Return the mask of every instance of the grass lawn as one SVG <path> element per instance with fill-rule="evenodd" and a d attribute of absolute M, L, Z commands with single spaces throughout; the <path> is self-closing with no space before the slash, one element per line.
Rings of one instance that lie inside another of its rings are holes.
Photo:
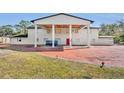
<path fill-rule="evenodd" d="M 12 53 L 4 56 L 0 56 L 0 78 L 10 78 L 19 79 L 23 78 L 23 79 L 27 78 L 31 79 L 32 78 L 38 78 L 36 79 L 43 78 L 52 78 L 57 79 L 61 78 L 61 79 L 65 78 L 69 79 L 67 78 L 124 78 L 124 68 L 122 68 L 106 67 L 101 69 L 99 66 L 88 64 L 76 63 L 62 60 L 58 59 L 48 58 L 49 57 L 44 57 L 36 53 L 28 52 L 14 52 Z"/>

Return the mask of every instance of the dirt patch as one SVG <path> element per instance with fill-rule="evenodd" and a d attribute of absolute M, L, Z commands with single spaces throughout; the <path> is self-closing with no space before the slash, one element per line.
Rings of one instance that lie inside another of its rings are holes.
<path fill-rule="evenodd" d="M 73 61 L 72 60 L 79 62 L 84 62 L 84 61 L 86 62 L 87 60 L 87 63 L 97 64 L 101 64 L 101 62 L 105 62 L 105 65 L 111 66 L 124 67 L 124 46 L 94 46 L 90 48 L 75 49 L 67 50 L 67 49 L 63 51 L 55 52 L 57 51 L 49 52 L 40 52 L 41 55 L 52 57 L 57 57 L 69 60 Z"/>
<path fill-rule="evenodd" d="M 14 51 L 5 49 L 0 49 L 0 57 L 2 57 L 8 55 L 12 53 L 14 53 Z"/>

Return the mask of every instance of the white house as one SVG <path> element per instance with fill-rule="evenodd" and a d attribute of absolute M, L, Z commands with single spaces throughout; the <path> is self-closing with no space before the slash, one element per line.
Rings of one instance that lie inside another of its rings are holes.
<path fill-rule="evenodd" d="M 88 19 L 82 18 L 68 14 L 62 13 L 58 13 L 60 14 L 57 14 L 49 16 L 36 19 L 31 21 L 34 25 L 36 27 L 29 27 L 28 30 L 28 35 L 24 35 L 12 37 L 10 41 L 12 43 L 10 44 L 23 45 L 34 45 L 34 47 L 38 47 L 36 46 L 41 45 L 48 46 L 48 45 L 53 47 L 61 45 L 69 46 L 71 47 L 75 45 L 79 46 L 84 45 L 86 45 L 90 47 L 90 45 L 113 45 L 113 41 L 112 37 L 108 37 L 104 36 L 105 37 L 99 37 L 98 32 L 99 34 L 99 28 L 95 27 L 90 27 L 90 26 L 93 22 L 93 21 Z"/>

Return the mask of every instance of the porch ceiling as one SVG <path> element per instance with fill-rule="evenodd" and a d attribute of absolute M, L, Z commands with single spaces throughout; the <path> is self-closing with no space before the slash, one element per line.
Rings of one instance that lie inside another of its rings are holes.
<path fill-rule="evenodd" d="M 55 25 L 55 32 L 58 33 L 62 32 L 63 30 L 60 28 L 65 28 L 66 33 L 69 33 L 69 25 Z M 52 25 L 48 25 L 44 24 L 45 25 L 37 25 L 40 27 L 46 30 L 47 30 L 48 33 L 52 31 Z M 85 27 L 85 25 L 72 25 L 72 28 L 74 28 L 76 33 L 77 31 L 78 33 L 79 29 L 82 29 L 80 28 Z"/>
<path fill-rule="evenodd" d="M 55 25 L 55 28 L 69 28 L 69 25 Z M 80 28 L 86 26 L 84 25 L 72 25 L 72 28 Z M 40 27 L 44 26 L 42 27 L 48 28 L 52 28 L 52 25 L 47 25 L 43 24 L 45 25 L 39 25 Z"/>

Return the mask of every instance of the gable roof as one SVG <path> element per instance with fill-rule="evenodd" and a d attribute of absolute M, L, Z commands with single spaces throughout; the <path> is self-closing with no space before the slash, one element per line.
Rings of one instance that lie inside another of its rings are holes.
<path fill-rule="evenodd" d="M 44 17 L 40 18 L 38 18 L 30 21 L 33 22 L 39 20 L 40 20 L 52 17 L 60 15 L 64 15 L 69 16 L 75 18 L 84 20 L 89 21 L 92 23 L 94 22 L 94 21 L 87 19 L 76 16 L 64 13 L 60 13 L 56 14 Z"/>

